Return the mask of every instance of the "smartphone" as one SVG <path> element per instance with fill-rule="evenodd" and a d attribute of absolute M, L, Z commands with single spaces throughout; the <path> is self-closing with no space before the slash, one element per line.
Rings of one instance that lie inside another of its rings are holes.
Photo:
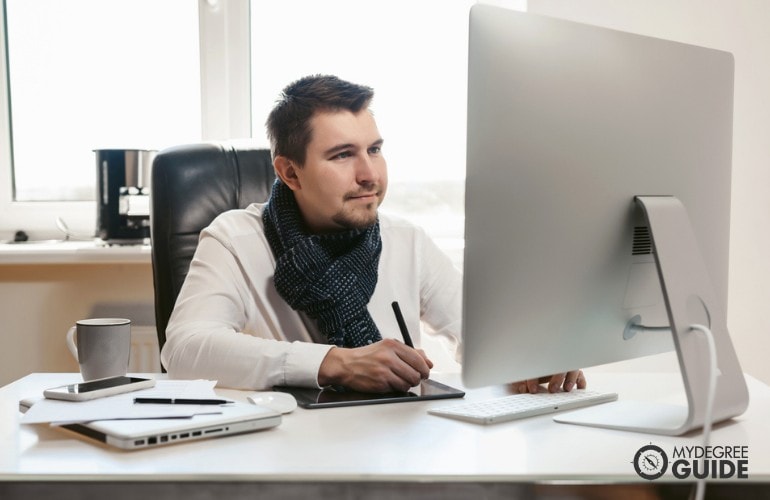
<path fill-rule="evenodd" d="M 150 379 L 121 376 L 107 378 L 61 386 L 45 390 L 43 394 L 46 398 L 70 401 L 85 401 L 94 399 L 153 387 L 155 384 L 155 379 Z"/>

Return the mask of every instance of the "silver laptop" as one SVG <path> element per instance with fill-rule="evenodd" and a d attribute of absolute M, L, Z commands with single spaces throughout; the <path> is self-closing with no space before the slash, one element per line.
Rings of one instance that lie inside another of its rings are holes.
<path fill-rule="evenodd" d="M 277 426 L 281 423 L 281 415 L 271 410 L 253 405 L 241 403 L 221 406 L 222 414 L 196 415 L 190 418 L 139 419 L 125 420 L 105 420 L 63 425 L 59 427 L 118 448 L 128 450 L 142 449 L 181 442 L 252 432 Z M 19 405 L 20 411 L 25 412 L 34 401 L 24 400 Z"/>

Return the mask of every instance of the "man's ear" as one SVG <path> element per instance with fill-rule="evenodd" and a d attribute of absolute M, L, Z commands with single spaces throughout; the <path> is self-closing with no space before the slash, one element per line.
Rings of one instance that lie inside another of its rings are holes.
<path fill-rule="evenodd" d="M 301 189 L 300 181 L 297 175 L 297 168 L 294 162 L 293 162 L 284 156 L 276 156 L 273 163 L 276 174 L 281 180 L 285 184 L 292 190 L 295 191 Z"/>

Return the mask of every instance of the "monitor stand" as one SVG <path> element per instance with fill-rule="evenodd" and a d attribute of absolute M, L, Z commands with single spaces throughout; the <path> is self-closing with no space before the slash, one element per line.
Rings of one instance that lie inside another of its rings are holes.
<path fill-rule="evenodd" d="M 716 349 L 718 369 L 713 409 L 713 422 L 718 422 L 742 414 L 748 406 L 748 392 L 745 380 L 727 330 L 726 317 L 714 295 L 710 280 L 684 205 L 673 196 L 638 196 L 634 199 L 641 207 L 647 219 L 652 236 L 657 267 L 687 399 L 687 406 L 627 401 L 612 402 L 557 416 L 554 420 L 558 422 L 665 435 L 680 435 L 704 425 L 708 392 L 709 368 L 708 344 L 703 334 L 691 329 L 689 325 L 700 324 L 709 328 L 712 332 Z"/>

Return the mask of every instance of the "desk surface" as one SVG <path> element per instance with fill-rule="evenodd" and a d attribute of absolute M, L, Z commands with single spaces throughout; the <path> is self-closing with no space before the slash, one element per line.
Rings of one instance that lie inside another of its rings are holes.
<path fill-rule="evenodd" d="M 489 426 L 480 426 L 426 414 L 428 407 L 447 404 L 446 400 L 312 410 L 296 409 L 277 428 L 244 435 L 179 444 L 138 451 L 117 451 L 69 433 L 42 425 L 19 425 L 18 399 L 41 394 L 43 388 L 79 380 L 79 374 L 32 374 L 0 389 L 0 481 L 136 480 L 221 481 L 298 481 L 533 482 L 565 481 L 586 482 L 642 482 L 630 462 L 639 448 L 652 442 L 669 451 L 676 446 L 701 445 L 701 436 L 667 437 L 556 424 L 549 415 Z M 765 428 L 770 410 L 770 387 L 748 376 L 751 404 L 745 414 L 713 429 L 711 445 L 749 446 L 749 482 L 770 482 L 770 435 Z M 678 374 L 607 374 L 589 372 L 591 389 L 617 391 L 623 399 L 679 400 L 681 384 Z M 502 387 L 468 391 L 467 399 L 481 399 L 504 394 Z M 244 401 L 249 392 L 218 390 L 222 394 Z M 453 373 L 435 378 L 459 386 L 459 376 Z"/>

